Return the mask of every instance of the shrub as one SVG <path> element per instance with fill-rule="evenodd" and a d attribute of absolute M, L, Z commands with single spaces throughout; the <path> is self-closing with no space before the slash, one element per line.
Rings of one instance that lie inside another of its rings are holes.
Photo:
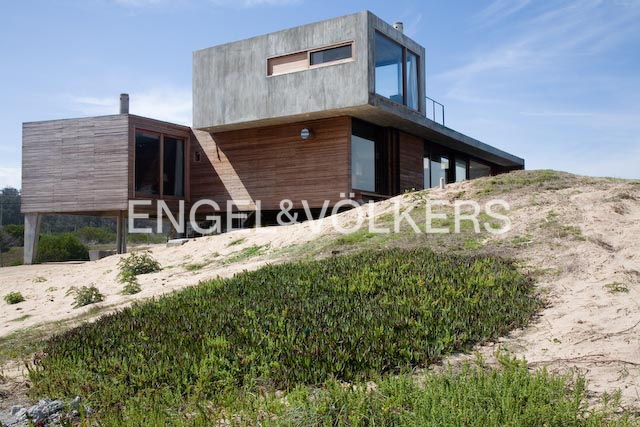
<path fill-rule="evenodd" d="M 116 233 L 104 228 L 87 226 L 76 230 L 74 234 L 76 234 L 81 241 L 87 244 L 104 244 L 111 243 L 116 241 Z"/>
<path fill-rule="evenodd" d="M 74 296 L 74 302 L 73 307 L 77 308 L 103 301 L 104 297 L 94 285 L 90 286 L 84 286 L 80 288 L 72 287 L 68 290 L 66 294 L 67 296 L 72 295 Z"/>
<path fill-rule="evenodd" d="M 71 233 L 61 233 L 63 234 L 45 235 L 40 238 L 38 249 L 38 262 L 60 262 L 74 260 L 87 260 L 89 259 L 87 246 L 81 242 L 78 237 Z"/>
<path fill-rule="evenodd" d="M 348 381 L 365 379 L 377 374 L 428 364 L 451 352 L 468 349 L 475 343 L 497 337 L 526 323 L 540 303 L 530 295 L 532 285 L 509 263 L 493 258 L 475 258 L 440 255 L 421 249 L 368 252 L 316 261 L 267 266 L 253 272 L 245 272 L 228 279 L 219 279 L 122 310 L 53 338 L 46 345 L 45 356 L 29 374 L 37 394 L 73 397 L 78 394 L 90 396 L 96 409 L 114 409 L 129 405 L 161 402 L 173 410 L 184 407 L 185 403 L 220 397 L 221 393 L 238 387 L 251 389 L 269 387 L 286 390 L 301 384 L 320 384 L 331 378 Z"/>
<path fill-rule="evenodd" d="M 123 288 L 121 292 L 122 295 L 131 295 L 139 293 L 141 291 L 141 287 L 138 282 L 136 277 L 134 276 L 130 276 L 132 277 L 128 277 L 127 281 L 124 282 L 124 284 Z"/>
<path fill-rule="evenodd" d="M 148 252 L 142 252 L 138 253 L 134 252 L 128 256 L 119 260 L 118 265 L 120 272 L 118 275 L 118 280 L 122 283 L 126 283 L 130 281 L 138 275 L 161 271 L 161 266 Z"/>
<path fill-rule="evenodd" d="M 5 295 L 4 298 L 5 302 L 10 305 L 19 303 L 25 301 L 25 299 L 21 293 L 16 291 L 14 291 Z"/>

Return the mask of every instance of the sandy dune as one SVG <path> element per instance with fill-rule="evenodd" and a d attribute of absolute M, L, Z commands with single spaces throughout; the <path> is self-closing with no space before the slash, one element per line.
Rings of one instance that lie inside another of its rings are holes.
<path fill-rule="evenodd" d="M 638 182 L 584 178 L 571 187 L 558 190 L 535 190 L 527 187 L 497 195 L 510 203 L 513 229 L 507 234 L 490 238 L 497 247 L 504 243 L 509 255 L 520 260 L 523 268 L 536 273 L 539 288 L 550 304 L 528 328 L 516 331 L 494 344 L 478 348 L 489 357 L 499 348 L 524 357 L 535 367 L 544 366 L 560 371 L 575 369 L 585 374 L 590 381 L 590 389 L 597 393 L 621 389 L 625 405 L 640 407 L 640 186 Z M 114 309 L 137 299 L 147 298 L 218 276 L 224 277 L 246 269 L 254 269 L 268 262 L 280 262 L 288 257 L 282 249 L 335 234 L 329 219 L 324 219 L 316 233 L 312 222 L 286 227 L 273 227 L 260 230 L 243 230 L 218 236 L 197 239 L 177 248 L 156 245 L 148 248 L 165 269 L 160 272 L 139 277 L 143 291 L 135 296 L 119 296 L 121 285 L 116 282 L 118 255 L 93 263 L 36 265 L 4 268 L 0 270 L 0 296 L 18 289 L 28 301 L 12 306 L 0 303 L 0 337 L 36 324 L 75 317 L 92 308 L 71 309 L 72 298 L 64 295 L 69 287 L 95 284 L 106 297 L 103 306 Z M 464 182 L 428 192 L 426 198 L 439 199 L 472 198 L 477 184 Z M 225 265 L 224 259 L 254 245 L 265 246 L 265 254 Z M 341 224 L 352 223 L 357 212 L 353 210 L 339 215 Z M 393 201 L 378 203 L 378 213 L 388 210 Z M 207 263 L 197 271 L 186 271 L 185 265 Z M 411 202 L 411 197 L 398 196 L 404 206 Z M 240 238 L 246 239 L 239 244 L 229 245 Z"/>

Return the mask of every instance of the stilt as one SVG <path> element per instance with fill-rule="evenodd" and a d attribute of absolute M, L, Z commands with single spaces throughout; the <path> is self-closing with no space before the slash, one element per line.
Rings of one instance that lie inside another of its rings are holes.
<path fill-rule="evenodd" d="M 117 233 L 116 250 L 118 254 L 126 253 L 126 226 L 125 219 L 123 211 L 119 211 L 117 219 Z"/>
<path fill-rule="evenodd" d="M 38 213 L 26 213 L 24 216 L 24 255 L 23 262 L 27 265 L 33 264 L 37 258 L 37 249 L 40 231 L 41 221 L 42 216 Z"/>

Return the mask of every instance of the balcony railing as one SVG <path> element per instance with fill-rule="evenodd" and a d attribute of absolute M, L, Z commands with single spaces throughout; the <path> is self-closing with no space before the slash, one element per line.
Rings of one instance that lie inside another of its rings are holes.
<path fill-rule="evenodd" d="M 445 126 L 445 106 L 442 104 L 427 96 L 426 99 L 426 103 L 425 107 L 426 109 L 425 113 L 426 117 L 444 126 Z"/>

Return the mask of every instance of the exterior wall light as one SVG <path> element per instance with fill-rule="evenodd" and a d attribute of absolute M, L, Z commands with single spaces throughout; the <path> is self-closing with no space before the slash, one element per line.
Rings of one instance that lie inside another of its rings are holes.
<path fill-rule="evenodd" d="M 302 140 L 306 140 L 310 138 L 312 134 L 309 128 L 303 128 L 300 132 L 300 136 Z"/>

